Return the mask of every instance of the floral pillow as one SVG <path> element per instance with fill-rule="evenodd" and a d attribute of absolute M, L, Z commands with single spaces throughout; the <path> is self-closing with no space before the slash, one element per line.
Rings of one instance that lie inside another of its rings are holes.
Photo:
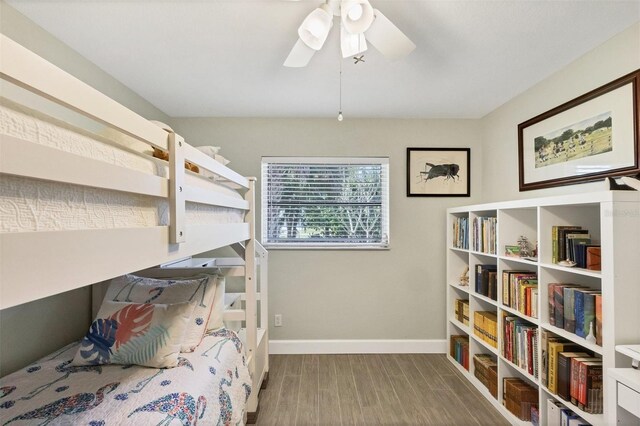
<path fill-rule="evenodd" d="M 174 279 L 158 279 L 139 277 L 131 274 L 113 279 L 105 296 L 105 301 L 118 301 L 139 303 L 170 304 L 191 302 L 193 307 L 182 342 L 181 352 L 193 352 L 201 342 L 210 316 L 216 290 L 216 275 L 200 275 L 192 278 Z"/>
<path fill-rule="evenodd" d="M 96 319 L 92 323 L 89 330 L 83 339 L 72 363 L 74 365 L 133 364 L 157 368 L 168 368 L 177 366 L 182 338 L 193 307 L 190 303 L 170 304 L 144 304 L 117 302 L 106 300 L 102 305 Z"/>
<path fill-rule="evenodd" d="M 209 330 L 215 330 L 219 329 L 224 326 L 223 320 L 224 310 L 225 281 L 225 279 L 223 276 L 218 276 L 216 280 L 216 286 L 214 299 L 213 303 L 213 307 L 206 329 Z"/>

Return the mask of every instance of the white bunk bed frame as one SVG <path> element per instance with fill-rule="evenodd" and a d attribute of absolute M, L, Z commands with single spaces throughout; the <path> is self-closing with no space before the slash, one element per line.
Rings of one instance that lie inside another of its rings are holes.
<path fill-rule="evenodd" d="M 170 225 L 132 228 L 0 233 L 0 309 L 4 309 L 110 279 L 128 273 L 144 270 L 155 275 L 195 272 L 214 269 L 227 275 L 244 276 L 243 309 L 226 310 L 224 319 L 228 321 L 245 321 L 243 336 L 249 368 L 253 378 L 253 389 L 247 404 L 248 423 L 255 422 L 258 410 L 258 393 L 268 379 L 267 288 L 267 269 L 268 253 L 255 238 L 255 178 L 247 178 L 224 166 L 186 143 L 182 137 L 159 127 L 35 54 L 4 35 L 0 34 L 0 78 L 107 126 L 169 153 L 169 178 L 152 175 L 65 152 L 6 135 L 0 135 L 0 175 L 10 175 L 145 195 L 167 199 L 170 206 Z M 186 220 L 186 202 L 238 209 L 245 211 L 245 221 L 241 223 L 190 225 Z M 211 172 L 246 191 L 244 199 L 230 197 L 194 184 L 199 177 L 185 171 L 185 160 Z M 236 259 L 189 259 L 194 255 L 230 245 L 240 257 Z M 260 330 L 257 317 L 258 302 L 261 306 Z M 88 246 L 100 249 L 87 250 Z"/>

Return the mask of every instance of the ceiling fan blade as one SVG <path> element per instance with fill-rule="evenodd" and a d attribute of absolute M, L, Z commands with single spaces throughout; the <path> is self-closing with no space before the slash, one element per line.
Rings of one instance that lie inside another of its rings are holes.
<path fill-rule="evenodd" d="M 315 53 L 315 50 L 309 47 L 299 38 L 296 43 L 290 52 L 283 65 L 287 67 L 303 67 L 307 66 L 309 62 Z"/>
<path fill-rule="evenodd" d="M 375 19 L 368 30 L 365 33 L 366 39 L 378 50 L 385 56 L 392 60 L 401 58 L 409 54 L 415 49 L 416 45 L 401 31 L 385 16 L 378 10 L 374 8 Z"/>

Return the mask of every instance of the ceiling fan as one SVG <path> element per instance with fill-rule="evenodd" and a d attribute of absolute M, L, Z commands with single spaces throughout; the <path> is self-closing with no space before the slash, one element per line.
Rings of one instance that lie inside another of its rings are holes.
<path fill-rule="evenodd" d="M 333 25 L 333 16 L 340 17 L 341 50 L 343 59 L 367 51 L 367 41 L 371 44 L 386 57 L 393 60 L 406 56 L 415 49 L 416 45 L 385 16 L 378 10 L 373 8 L 368 0 L 326 0 L 306 17 L 298 29 L 299 38 L 284 62 L 285 67 L 303 67 L 307 66 L 314 54 L 321 49 Z"/>

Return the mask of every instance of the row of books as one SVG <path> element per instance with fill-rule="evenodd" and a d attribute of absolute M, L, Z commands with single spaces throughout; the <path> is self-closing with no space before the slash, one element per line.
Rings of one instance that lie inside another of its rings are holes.
<path fill-rule="evenodd" d="M 501 348 L 501 353 L 505 358 L 535 377 L 538 378 L 538 330 L 537 326 L 533 325 L 518 317 L 503 314 L 503 336 Z"/>
<path fill-rule="evenodd" d="M 507 377 L 503 379 L 503 404 L 505 408 L 521 420 L 528 421 L 532 420 L 531 415 L 534 408 L 537 413 L 538 403 L 538 389 L 530 385 L 522 379 L 514 377 Z"/>
<path fill-rule="evenodd" d="M 490 311 L 474 311 L 474 334 L 491 346 L 497 348 L 497 317 L 496 312 Z"/>
<path fill-rule="evenodd" d="M 473 221 L 473 250 L 476 251 L 491 254 L 496 254 L 496 235 L 497 219 L 494 217 L 476 217 Z"/>
<path fill-rule="evenodd" d="M 473 357 L 474 365 L 474 375 L 489 391 L 491 395 L 497 398 L 498 386 L 497 367 L 497 363 L 493 356 L 486 354 L 478 354 Z"/>
<path fill-rule="evenodd" d="M 458 363 L 468 370 L 469 368 L 469 337 L 465 335 L 452 335 L 450 338 L 450 353 L 451 357 L 455 359 Z"/>
<path fill-rule="evenodd" d="M 597 345 L 602 346 L 602 296 L 600 291 L 574 284 L 560 283 L 548 283 L 549 323 L 552 325 L 577 335 L 588 340 L 594 341 Z"/>
<path fill-rule="evenodd" d="M 454 302 L 454 312 L 456 320 L 465 325 L 469 326 L 469 301 L 462 299 L 456 299 Z"/>
<path fill-rule="evenodd" d="M 533 318 L 538 318 L 538 278 L 536 272 L 527 271 L 507 270 L 502 272 L 502 301 L 504 305 L 515 309 L 524 314 Z"/>
<path fill-rule="evenodd" d="M 601 263 L 600 259 L 601 253 L 601 248 L 599 244 L 594 243 L 588 229 L 584 229 L 580 226 L 552 226 L 552 263 L 558 263 L 559 261 L 568 260 L 575 262 L 577 267 L 594 270 L 601 270 Z"/>
<path fill-rule="evenodd" d="M 456 217 L 453 222 L 452 245 L 454 248 L 467 249 L 469 248 L 468 239 L 468 217 Z"/>
<path fill-rule="evenodd" d="M 475 292 L 497 301 L 497 266 L 493 264 L 477 264 L 475 267 Z"/>
<path fill-rule="evenodd" d="M 559 398 L 570 402 L 586 412 L 596 414 L 602 413 L 603 405 L 602 389 L 603 385 L 603 377 L 602 360 L 580 346 L 553 335 L 543 329 L 541 337 L 542 351 L 542 364 L 547 366 L 546 372 L 542 369 L 541 382 L 552 393 L 556 394 Z"/>
<path fill-rule="evenodd" d="M 547 426 L 592 426 L 588 422 L 581 418 L 579 416 L 569 409 L 564 407 L 561 403 L 551 398 L 547 399 Z"/>

